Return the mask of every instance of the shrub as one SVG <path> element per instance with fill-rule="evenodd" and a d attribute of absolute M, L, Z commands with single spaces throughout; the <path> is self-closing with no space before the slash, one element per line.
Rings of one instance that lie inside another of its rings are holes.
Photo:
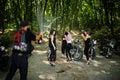
<path fill-rule="evenodd" d="M 12 41 L 12 39 L 10 35 L 6 34 L 3 35 L 2 36 L 1 34 L 0 39 L 6 47 L 9 47 L 11 45 Z"/>

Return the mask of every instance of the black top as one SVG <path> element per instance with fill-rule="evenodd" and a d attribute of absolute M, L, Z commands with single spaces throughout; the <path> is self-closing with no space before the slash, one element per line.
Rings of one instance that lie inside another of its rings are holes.
<path fill-rule="evenodd" d="M 64 35 L 62 38 L 62 45 L 65 46 L 67 45 L 67 41 L 63 39 L 66 37 Z"/>
<path fill-rule="evenodd" d="M 31 43 L 32 39 L 34 42 L 36 39 L 36 37 L 29 29 L 26 33 L 26 43 Z"/>
<path fill-rule="evenodd" d="M 49 47 L 53 47 L 53 46 L 51 42 L 51 38 L 49 38 Z M 54 36 L 53 42 L 56 47 L 56 38 Z"/>
<path fill-rule="evenodd" d="M 88 47 L 90 46 L 90 38 L 88 38 L 85 42 L 85 46 Z"/>

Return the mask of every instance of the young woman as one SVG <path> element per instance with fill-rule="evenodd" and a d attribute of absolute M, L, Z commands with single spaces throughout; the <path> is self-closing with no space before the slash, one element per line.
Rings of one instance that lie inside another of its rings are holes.
<path fill-rule="evenodd" d="M 56 41 L 55 32 L 56 34 L 55 30 L 51 30 L 50 32 L 49 39 L 49 47 L 51 51 L 50 58 L 50 62 L 51 66 L 54 66 L 55 65 L 56 57 Z"/>
<path fill-rule="evenodd" d="M 90 45 L 90 40 L 91 36 L 89 35 L 88 31 L 86 31 L 80 36 L 82 36 L 85 42 L 84 53 L 86 57 L 87 61 L 87 64 L 90 64 L 89 57 L 89 53 L 88 53 Z"/>
<path fill-rule="evenodd" d="M 71 57 L 70 49 L 72 48 L 72 37 L 70 33 L 66 32 L 65 31 L 65 35 L 67 43 L 66 53 L 67 61 L 71 61 L 72 60 Z"/>

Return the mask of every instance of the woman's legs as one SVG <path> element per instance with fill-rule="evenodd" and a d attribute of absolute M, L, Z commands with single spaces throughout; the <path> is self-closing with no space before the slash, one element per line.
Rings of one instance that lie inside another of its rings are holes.
<path fill-rule="evenodd" d="M 71 55 L 70 50 L 72 45 L 70 44 L 72 43 L 68 43 L 66 51 L 66 56 L 69 61 L 69 57 L 70 59 L 71 61 Z"/>
<path fill-rule="evenodd" d="M 54 65 L 53 64 L 55 63 L 56 59 L 56 50 L 55 50 L 52 48 L 50 48 L 51 52 L 50 57 L 50 64 Z"/>
<path fill-rule="evenodd" d="M 87 64 L 89 64 L 89 52 L 88 54 L 89 47 L 85 47 L 84 51 L 85 57 L 86 55 Z"/>

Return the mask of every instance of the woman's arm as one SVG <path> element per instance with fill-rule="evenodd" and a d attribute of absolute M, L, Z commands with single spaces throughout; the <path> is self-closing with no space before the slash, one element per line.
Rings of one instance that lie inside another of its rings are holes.
<path fill-rule="evenodd" d="M 81 35 L 86 42 L 87 38 L 83 35 L 85 34 L 81 34 Z"/>
<path fill-rule="evenodd" d="M 66 40 L 65 35 L 62 37 L 62 40 Z"/>

